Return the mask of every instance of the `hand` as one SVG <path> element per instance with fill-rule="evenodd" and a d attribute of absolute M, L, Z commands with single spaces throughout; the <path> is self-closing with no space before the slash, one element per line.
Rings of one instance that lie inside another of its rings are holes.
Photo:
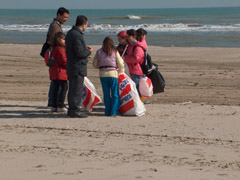
<path fill-rule="evenodd" d="M 92 53 L 94 49 L 89 46 L 87 46 L 88 50 L 89 49 Z"/>

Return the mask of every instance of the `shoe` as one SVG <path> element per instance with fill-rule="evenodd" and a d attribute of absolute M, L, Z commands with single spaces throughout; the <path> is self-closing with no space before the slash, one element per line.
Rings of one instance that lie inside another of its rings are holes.
<path fill-rule="evenodd" d="M 67 115 L 72 118 L 86 118 L 89 116 L 86 114 L 80 114 L 79 112 L 77 113 L 69 113 L 69 111 Z"/>
<path fill-rule="evenodd" d="M 63 108 L 58 107 L 57 110 L 57 112 L 67 112 L 68 111 L 67 108 L 63 107 Z"/>
<path fill-rule="evenodd" d="M 51 112 L 57 112 L 57 108 L 55 107 L 51 107 Z"/>

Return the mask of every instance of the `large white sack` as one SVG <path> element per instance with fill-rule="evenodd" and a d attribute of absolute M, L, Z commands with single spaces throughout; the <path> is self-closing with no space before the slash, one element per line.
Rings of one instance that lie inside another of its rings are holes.
<path fill-rule="evenodd" d="M 124 73 L 120 73 L 118 79 L 119 88 L 120 100 L 120 107 L 119 111 L 122 115 L 135 116 L 140 116 L 145 114 L 146 110 L 143 103 L 140 100 L 138 92 L 136 88 L 135 82 L 133 82 L 129 76 Z"/>

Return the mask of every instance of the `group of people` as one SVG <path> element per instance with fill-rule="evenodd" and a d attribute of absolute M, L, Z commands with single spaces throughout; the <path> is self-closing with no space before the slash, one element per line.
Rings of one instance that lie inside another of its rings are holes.
<path fill-rule="evenodd" d="M 62 7 L 57 10 L 57 16 L 50 25 L 47 36 L 47 41 L 52 48 L 52 57 L 57 60 L 53 66 L 49 68 L 50 78 L 51 82 L 49 90 L 49 99 L 48 106 L 50 106 L 52 112 L 67 112 L 68 116 L 73 117 L 84 118 L 88 116 L 87 114 L 80 110 L 84 81 L 84 77 L 87 76 L 87 66 L 89 57 L 94 49 L 86 45 L 83 35 L 88 25 L 88 18 L 82 15 L 77 16 L 75 25 L 65 35 L 62 30 L 61 25 L 65 23 L 69 16 L 69 11 Z M 106 37 L 103 41 L 102 47 L 96 51 L 93 61 L 93 67 L 98 69 L 104 97 L 105 111 L 105 116 L 115 116 L 119 115 L 120 100 L 118 82 L 118 73 L 124 72 L 127 64 L 131 79 L 135 82 L 140 98 L 142 99 L 139 89 L 139 84 L 140 78 L 143 74 L 140 65 L 143 62 L 145 54 L 144 52 L 147 48 L 145 37 L 148 33 L 143 29 L 139 29 L 137 30 L 131 29 L 126 31 L 122 31 L 117 34 L 119 44 L 116 48 L 111 37 Z M 68 110 L 65 106 L 64 103 L 66 96 L 68 90 Z"/>

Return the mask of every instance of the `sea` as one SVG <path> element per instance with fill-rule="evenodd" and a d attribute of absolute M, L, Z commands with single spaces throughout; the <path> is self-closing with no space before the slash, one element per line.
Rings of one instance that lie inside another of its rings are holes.
<path fill-rule="evenodd" d="M 101 45 L 103 40 L 107 35 L 113 38 L 116 45 L 118 44 L 117 39 L 117 33 L 123 30 L 143 28 L 148 32 L 147 39 L 146 38 L 148 45 L 156 46 L 173 47 L 240 47 L 240 7 L 226 7 L 224 8 L 180 8 L 158 9 L 70 9 L 69 19 L 66 24 L 62 25 L 63 30 L 66 34 L 75 23 L 76 17 L 79 15 L 84 15 L 88 17 L 89 21 L 89 25 L 85 33 L 85 40 L 88 45 Z M 34 44 L 42 44 L 45 40 L 49 25 L 56 16 L 56 9 L 0 9 L 0 43 Z"/>

